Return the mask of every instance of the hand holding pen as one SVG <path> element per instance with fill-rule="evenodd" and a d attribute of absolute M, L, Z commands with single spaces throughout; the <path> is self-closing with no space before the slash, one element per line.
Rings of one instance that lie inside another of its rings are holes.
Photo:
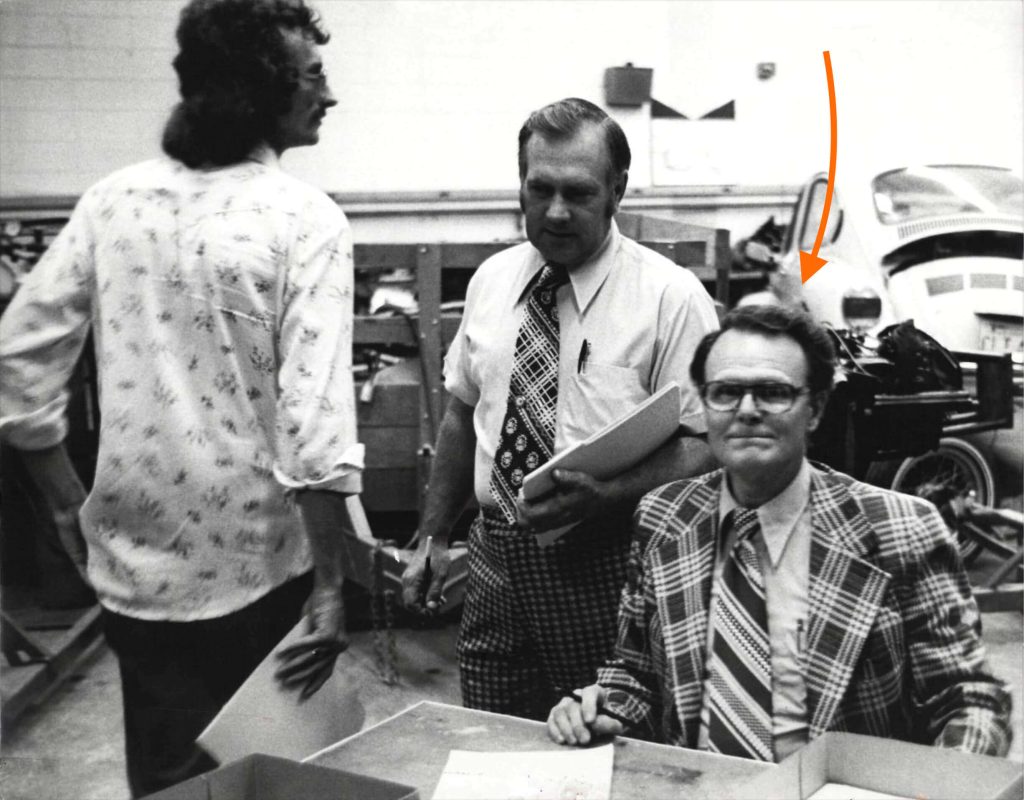
<path fill-rule="evenodd" d="M 556 706 L 551 709 L 547 722 L 549 736 L 556 744 L 585 745 L 590 743 L 593 738 L 621 734 L 631 722 L 606 707 L 607 695 L 606 690 L 597 683 L 566 695 Z"/>
<path fill-rule="evenodd" d="M 426 536 L 420 540 L 418 547 L 402 576 L 402 599 L 405 606 L 414 611 L 427 614 L 435 614 L 441 611 L 445 603 L 443 592 L 450 567 L 450 556 L 447 542 L 432 536 Z"/>

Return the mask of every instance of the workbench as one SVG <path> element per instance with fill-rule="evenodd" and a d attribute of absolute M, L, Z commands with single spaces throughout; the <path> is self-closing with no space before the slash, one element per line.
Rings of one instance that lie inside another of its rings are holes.
<path fill-rule="evenodd" d="M 1024 767 L 1016 761 L 849 733 L 825 733 L 778 765 L 621 737 L 610 738 L 614 751 L 611 796 L 615 800 L 650 800 L 660 798 L 763 800 L 774 797 L 789 800 L 836 795 L 825 788 L 822 796 L 816 792 L 827 784 L 852 788 L 851 797 L 942 797 L 952 800 L 1004 800 L 1019 797 L 1024 780 Z M 432 798 L 452 750 L 505 753 L 566 750 L 548 738 L 544 723 L 425 700 L 380 723 L 343 740 L 305 759 L 304 763 L 343 770 L 353 774 L 389 780 L 416 788 L 423 799 Z"/>
<path fill-rule="evenodd" d="M 490 751 L 564 750 L 548 738 L 545 724 L 510 716 L 425 701 L 307 758 L 304 762 L 345 770 L 352 773 L 380 777 L 417 788 L 423 799 L 432 797 L 451 750 Z M 653 798 L 685 797 L 689 800 L 719 800 L 730 795 L 730 789 L 744 784 L 774 766 L 765 763 L 646 742 L 625 737 L 616 737 L 611 795 L 618 800 L 649 800 Z"/>

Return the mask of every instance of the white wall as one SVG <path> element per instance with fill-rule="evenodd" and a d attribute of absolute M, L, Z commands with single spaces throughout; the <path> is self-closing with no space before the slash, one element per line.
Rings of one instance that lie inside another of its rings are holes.
<path fill-rule="evenodd" d="M 830 51 L 837 99 L 839 159 L 849 162 L 894 152 L 906 157 L 993 159 L 1019 166 L 1022 154 L 1022 79 L 1022 4 L 1018 2 L 872 2 L 864 0 L 754 2 L 686 3 L 673 6 L 669 34 L 671 43 L 655 66 L 655 97 L 689 115 L 699 115 L 735 98 L 736 121 L 660 123 L 676 130 L 654 137 L 655 176 L 680 184 L 709 183 L 768 184 L 800 181 L 815 171 L 827 169 L 829 153 L 829 106 L 822 51 Z M 775 62 L 776 76 L 764 82 L 756 78 L 757 62 Z"/>
<path fill-rule="evenodd" d="M 879 146 L 919 149 L 924 142 L 954 150 L 971 149 L 976 159 L 1022 162 L 1022 5 L 1018 0 L 885 2 L 788 0 L 713 2 L 620 2 L 616 0 L 428 0 L 320 0 L 317 5 L 333 35 L 324 55 L 340 103 L 325 123 L 320 147 L 291 151 L 284 161 L 290 170 L 331 191 L 508 190 L 516 186 L 515 135 L 527 112 L 551 100 L 575 93 L 601 102 L 604 68 L 629 62 L 654 68 L 654 97 L 695 117 L 731 99 L 738 105 L 735 121 L 693 121 L 652 128 L 645 109 L 613 111 L 624 123 L 635 153 L 632 187 L 650 186 L 652 181 L 688 184 L 796 184 L 828 162 L 828 106 L 821 52 L 830 50 L 838 95 L 840 159 Z M 157 153 L 160 128 L 175 95 L 173 30 L 181 0 L 6 0 L 0 4 L 0 196 L 74 194 L 114 168 Z M 756 64 L 775 61 L 778 74 L 769 81 L 756 80 Z"/>
<path fill-rule="evenodd" d="M 109 171 L 158 152 L 161 125 L 176 95 L 176 83 L 169 65 L 175 51 L 173 33 L 180 2 L 112 0 L 16 0 L 0 3 L 0 195 L 77 194 Z"/>

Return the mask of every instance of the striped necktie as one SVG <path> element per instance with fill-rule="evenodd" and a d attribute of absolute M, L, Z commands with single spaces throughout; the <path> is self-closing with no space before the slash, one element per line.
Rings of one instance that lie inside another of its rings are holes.
<path fill-rule="evenodd" d="M 709 664 L 710 685 L 708 729 L 708 751 L 773 762 L 772 713 L 772 680 L 764 580 L 753 539 L 760 531 L 756 510 L 736 509 L 732 519 L 736 534 L 734 546 L 725 561 L 712 623 L 714 627 L 711 658 Z"/>
<path fill-rule="evenodd" d="M 507 407 L 491 472 L 490 489 L 496 503 L 511 524 L 516 520 L 515 500 L 525 475 L 550 459 L 553 451 L 556 406 L 558 391 L 559 327 L 556 297 L 557 289 L 569 280 L 564 268 L 548 264 L 544 266 L 536 283 L 530 293 L 516 341 Z"/>

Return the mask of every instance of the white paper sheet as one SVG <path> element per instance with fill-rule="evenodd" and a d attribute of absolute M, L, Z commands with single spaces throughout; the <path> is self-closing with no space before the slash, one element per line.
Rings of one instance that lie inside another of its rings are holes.
<path fill-rule="evenodd" d="M 432 800 L 493 800 L 498 797 L 513 800 L 606 800 L 610 799 L 613 762 L 613 744 L 593 748 L 511 752 L 480 752 L 452 750 Z"/>

